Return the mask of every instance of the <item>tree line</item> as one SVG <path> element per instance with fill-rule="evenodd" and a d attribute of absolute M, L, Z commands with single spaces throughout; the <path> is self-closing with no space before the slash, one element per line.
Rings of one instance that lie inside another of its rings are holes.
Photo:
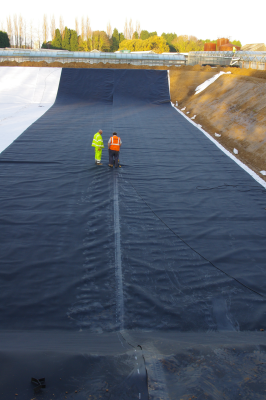
<path fill-rule="evenodd" d="M 42 23 L 35 28 L 32 21 L 29 22 L 20 15 L 16 15 L 10 16 L 6 19 L 6 33 L 3 24 L 0 23 L 2 30 L 0 34 L 0 47 L 59 49 L 73 51 L 88 51 L 97 50 L 105 52 L 113 52 L 119 50 L 142 51 L 147 51 L 151 50 L 158 53 L 167 52 L 178 52 L 203 51 L 205 42 L 216 42 L 215 40 L 205 39 L 199 39 L 194 36 L 182 35 L 178 35 L 175 33 L 163 33 L 160 37 L 156 31 L 150 32 L 146 30 L 142 30 L 138 21 L 133 25 L 132 19 L 125 21 L 123 32 L 119 32 L 117 28 L 112 30 L 111 24 L 109 22 L 105 31 L 100 30 L 93 31 L 88 17 L 83 17 L 79 20 L 75 18 L 75 29 L 71 29 L 65 26 L 64 21 L 60 15 L 58 27 L 56 23 L 54 16 L 49 19 L 45 13 L 43 17 Z M 240 41 L 233 40 L 232 43 L 241 47 Z"/>
<path fill-rule="evenodd" d="M 0 48 L 10 47 L 10 44 L 8 36 L 6 32 L 0 31 Z"/>
<path fill-rule="evenodd" d="M 133 32 L 132 39 L 126 39 L 125 33 L 120 32 L 115 28 L 109 36 L 105 31 L 90 31 L 86 33 L 78 35 L 78 32 L 65 27 L 62 33 L 57 28 L 53 40 L 42 44 L 42 48 L 59 49 L 73 51 L 87 51 L 98 50 L 104 52 L 113 52 L 119 50 L 141 51 L 150 50 L 160 53 L 169 51 L 169 47 L 163 37 L 159 37 L 156 32 L 141 31 L 140 34 L 136 31 Z"/>
<path fill-rule="evenodd" d="M 183 35 L 177 36 L 177 34 L 173 33 L 163 33 L 161 36 L 165 39 L 169 47 L 171 53 L 172 52 L 182 52 L 199 51 L 203 51 L 204 49 L 204 44 L 209 42 L 216 43 L 217 43 L 217 40 L 203 39 L 198 39 L 197 37 L 193 36 Z M 242 46 L 240 41 L 238 40 L 234 40 L 230 42 L 235 45 L 240 47 Z"/>
<path fill-rule="evenodd" d="M 97 50 L 105 52 L 113 52 L 119 50 L 142 51 L 149 51 L 151 50 L 157 53 L 170 52 L 177 52 L 184 53 L 192 51 L 204 51 L 204 44 L 210 42 L 217 43 L 217 40 L 204 39 L 206 40 L 199 39 L 194 36 L 182 35 L 178 36 L 174 33 L 164 33 L 159 37 L 156 32 L 148 32 L 146 29 L 139 32 L 135 31 L 130 36 L 132 37 L 125 36 L 126 33 L 119 32 L 115 27 L 111 35 L 104 31 L 90 31 L 89 35 L 78 35 L 77 31 L 68 29 L 66 26 L 62 34 L 58 28 L 55 32 L 55 37 L 51 42 L 43 43 L 43 48 L 64 49 L 71 51 L 88 51 Z M 236 40 L 231 43 L 241 47 L 241 42 Z"/>

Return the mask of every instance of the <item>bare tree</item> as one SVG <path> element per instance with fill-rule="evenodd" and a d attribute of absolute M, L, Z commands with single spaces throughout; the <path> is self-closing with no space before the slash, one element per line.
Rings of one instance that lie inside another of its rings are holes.
<path fill-rule="evenodd" d="M 38 24 L 38 26 L 36 30 L 36 33 L 39 50 L 41 48 L 42 34 L 42 30 L 40 26 L 40 24 Z"/>
<path fill-rule="evenodd" d="M 19 34 L 18 36 L 18 21 L 17 16 L 15 13 L 13 17 L 14 31 L 14 47 L 17 47 L 18 49 L 18 42 L 19 44 L 18 38 Z"/>
<path fill-rule="evenodd" d="M 43 27 L 42 25 L 43 33 L 43 41 L 45 44 L 48 40 L 48 23 L 47 16 L 45 13 L 43 16 Z"/>
<path fill-rule="evenodd" d="M 18 25 L 19 41 L 19 47 L 22 48 L 23 36 L 23 19 L 21 15 L 20 13 L 18 21 Z"/>
<path fill-rule="evenodd" d="M 81 38 L 83 42 L 85 39 L 85 21 L 83 16 L 81 19 Z"/>
<path fill-rule="evenodd" d="M 112 36 L 112 29 L 110 21 L 107 25 L 107 35 L 109 38 L 109 40 Z"/>
<path fill-rule="evenodd" d="M 33 46 L 33 23 L 31 19 L 30 21 L 30 47 L 32 50 Z"/>
<path fill-rule="evenodd" d="M 7 32 L 9 39 L 11 48 L 13 45 L 13 38 L 12 23 L 12 21 L 10 15 L 7 19 Z"/>
<path fill-rule="evenodd" d="M 55 36 L 55 32 L 56 28 L 55 19 L 54 15 L 52 15 L 50 23 L 50 31 L 52 40 L 54 40 Z"/>
<path fill-rule="evenodd" d="M 133 19 L 130 19 L 128 27 L 128 33 L 129 39 L 132 39 L 134 31 L 132 20 Z"/>
<path fill-rule="evenodd" d="M 60 31 L 62 38 L 63 40 L 64 38 L 65 30 L 63 17 L 61 16 L 60 15 L 59 22 Z"/>
<path fill-rule="evenodd" d="M 90 41 L 91 45 L 91 51 L 92 49 L 92 30 L 90 25 L 90 21 L 88 17 L 86 19 L 85 29 L 85 33 L 86 39 L 89 44 Z"/>
<path fill-rule="evenodd" d="M 129 39 L 129 35 L 128 24 L 127 19 L 126 19 L 124 27 L 124 37 L 127 39 Z"/>
<path fill-rule="evenodd" d="M 27 22 L 25 18 L 24 23 L 23 29 L 25 31 L 23 32 L 24 34 L 24 47 L 26 50 L 27 46 Z"/>
<path fill-rule="evenodd" d="M 138 20 L 136 23 L 136 31 L 138 34 L 138 35 L 140 39 L 141 29 L 140 24 Z"/>
<path fill-rule="evenodd" d="M 87 40 L 89 38 L 91 38 L 92 34 L 92 30 L 90 25 L 90 21 L 87 15 L 86 22 L 86 36 Z"/>
<path fill-rule="evenodd" d="M 77 16 L 75 19 L 75 29 L 77 33 L 77 36 L 79 36 L 79 24 Z"/>

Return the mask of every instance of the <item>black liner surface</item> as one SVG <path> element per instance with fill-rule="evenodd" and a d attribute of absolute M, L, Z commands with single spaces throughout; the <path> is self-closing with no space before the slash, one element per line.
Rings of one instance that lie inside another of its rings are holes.
<path fill-rule="evenodd" d="M 198 130 L 170 106 L 167 71 L 63 69 L 56 102 L 48 112 L 31 126 L 0 155 L 0 329 L 3 376 L 0 393 L 11 395 L 14 389 L 7 376 L 29 376 L 29 380 L 21 383 L 20 399 L 28 399 L 31 370 L 36 369 L 37 380 L 42 371 L 48 374 L 54 361 L 53 390 L 57 385 L 64 364 L 66 380 L 77 379 L 85 392 L 68 391 L 60 384 L 55 398 L 88 398 L 89 392 L 97 398 L 103 393 L 108 398 L 135 398 L 140 393 L 151 398 L 187 399 L 193 395 L 202 398 L 236 398 L 225 390 L 234 364 L 238 362 L 239 376 L 230 379 L 246 379 L 245 371 L 256 362 L 262 362 L 256 378 L 249 375 L 248 388 L 239 393 L 244 398 L 263 398 L 266 388 L 258 383 L 263 375 L 265 353 L 264 334 L 260 329 L 266 329 L 265 313 L 266 205 L 265 189 L 223 153 Z M 230 359 L 224 367 L 224 374 L 211 375 L 208 365 L 188 377 L 185 372 L 195 364 L 189 355 L 191 346 L 180 345 L 178 337 L 183 332 L 193 335 L 193 345 L 204 361 L 212 359 L 211 365 L 218 365 L 217 351 Z M 120 156 L 121 169 L 108 169 L 107 141 L 115 129 L 123 143 Z M 103 130 L 104 148 L 101 168 L 94 165 L 94 150 L 91 146 L 93 135 L 99 128 Z M 92 372 L 93 345 L 97 347 L 101 336 L 116 349 L 113 355 L 104 350 L 97 354 L 98 367 Z M 92 348 L 81 345 L 71 349 L 67 336 L 73 333 L 74 344 L 79 342 L 78 332 L 88 337 Z M 223 353 L 226 334 L 230 335 L 230 351 L 238 346 L 239 357 Z M 30 344 L 47 334 L 46 348 L 38 350 Z M 159 331 L 163 335 L 164 351 L 159 350 L 157 336 Z M 257 330 L 250 346 L 248 336 L 239 345 L 239 339 Z M 187 379 L 194 379 L 193 392 L 186 391 Z M 113 375 L 118 377 L 110 391 L 103 383 L 114 380 Z M 51 395 L 48 383 L 40 398 L 47 398 Z M 176 335 L 176 343 L 171 348 L 168 334 Z M 15 346 L 24 331 L 26 335 L 19 349 Z M 89 385 L 93 373 L 100 386 Z M 208 336 L 208 349 L 203 342 L 210 332 L 219 336 Z M 55 347 L 59 335 L 64 345 Z M 141 369 L 136 365 L 135 350 L 140 361 Z M 176 374 L 182 377 L 176 387 Z M 217 394 L 210 382 L 221 391 Z M 121 275 L 116 269 L 121 263 Z"/>

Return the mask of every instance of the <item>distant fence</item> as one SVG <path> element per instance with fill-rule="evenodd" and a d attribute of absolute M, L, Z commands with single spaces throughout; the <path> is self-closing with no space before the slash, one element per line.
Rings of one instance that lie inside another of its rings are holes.
<path fill-rule="evenodd" d="M 237 55 L 240 59 L 239 61 L 241 69 L 242 68 L 249 68 L 261 70 L 266 70 L 266 51 L 262 52 L 253 52 L 249 51 L 251 52 L 238 52 Z"/>
<path fill-rule="evenodd" d="M 197 51 L 193 51 L 188 53 L 188 60 L 187 64 L 190 65 L 202 65 L 223 66 L 229 66 L 232 59 L 233 53 L 230 51 L 219 52 L 217 51 L 201 51 L 195 52 Z"/>
<path fill-rule="evenodd" d="M 224 52 L 215 51 L 189 52 L 188 55 L 184 54 L 175 54 L 131 53 L 79 52 L 75 52 L 51 50 L 38 50 L 16 49 L 0 49 L 0 62 L 7 61 L 15 61 L 19 63 L 26 61 L 44 61 L 48 63 L 57 62 L 63 63 L 79 62 L 83 62 L 91 64 L 105 63 L 116 64 L 125 64 L 155 66 L 165 66 L 198 65 L 225 66 L 233 65 L 242 68 L 249 68 L 261 70 L 266 70 L 266 52 L 251 52 L 238 51 L 234 53 L 231 51 L 222 51 Z"/>
<path fill-rule="evenodd" d="M 142 65 L 157 66 L 180 66 L 186 64 L 186 56 L 182 54 L 159 54 L 147 53 L 143 54 L 139 53 L 136 54 L 132 53 L 109 53 L 101 52 L 97 53 L 85 52 L 72 52 L 66 51 L 44 50 L 5 49 L 0 49 L 0 62 L 7 61 L 12 61 L 21 62 L 28 61 L 33 62 L 46 61 L 47 63 L 58 62 L 62 63 L 79 62 L 83 62 L 93 64 L 103 62 L 101 63 Z"/>
<path fill-rule="evenodd" d="M 231 51 L 218 52 L 220 51 L 204 52 L 189 52 L 187 65 L 197 65 L 226 66 L 230 66 L 230 65 L 242 68 L 249 68 L 261 70 L 266 70 L 266 52 L 251 52 L 238 51 L 234 53 Z"/>

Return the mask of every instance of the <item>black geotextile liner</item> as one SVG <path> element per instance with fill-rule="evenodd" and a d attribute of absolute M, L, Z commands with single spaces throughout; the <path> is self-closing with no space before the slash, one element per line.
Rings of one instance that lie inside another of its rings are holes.
<path fill-rule="evenodd" d="M 47 113 L 32 125 L 0 155 L 0 321 L 1 331 L 11 330 L 17 332 L 23 330 L 38 332 L 60 330 L 62 337 L 69 331 L 83 330 L 89 334 L 101 334 L 122 329 L 148 331 L 151 342 L 155 331 L 168 332 L 192 332 L 202 336 L 206 331 L 233 332 L 266 329 L 265 314 L 266 204 L 265 189 L 223 153 L 197 129 L 173 109 L 169 102 L 167 71 L 63 69 L 56 103 Z M 123 141 L 120 155 L 121 169 L 108 169 L 107 141 L 115 129 Z M 103 166 L 94 165 L 94 150 L 91 146 L 93 136 L 99 129 L 103 130 L 105 147 L 102 158 Z M 82 362 L 68 359 L 67 364 L 83 369 Z M 103 361 L 103 365 L 109 365 L 103 373 L 117 370 L 111 362 Z M 24 365 L 16 361 L 17 353 L 8 352 L 14 357 L 10 365 Z M 166 384 L 172 386 L 170 377 Z M 134 346 L 141 345 L 141 338 Z"/>
<path fill-rule="evenodd" d="M 60 400 L 64 399 L 89 400 L 99 399 L 122 400 L 140 399 L 148 400 L 147 374 L 142 351 L 138 345 L 134 347 L 128 344 L 120 333 L 97 335 L 86 332 L 64 333 L 58 331 L 46 332 L 42 331 L 34 332 L 8 332 L 0 333 L 0 398 L 5 399 L 46 400 L 53 399 Z M 46 387 L 38 388 L 38 384 L 32 383 L 31 378 L 38 380 L 44 379 Z"/>

